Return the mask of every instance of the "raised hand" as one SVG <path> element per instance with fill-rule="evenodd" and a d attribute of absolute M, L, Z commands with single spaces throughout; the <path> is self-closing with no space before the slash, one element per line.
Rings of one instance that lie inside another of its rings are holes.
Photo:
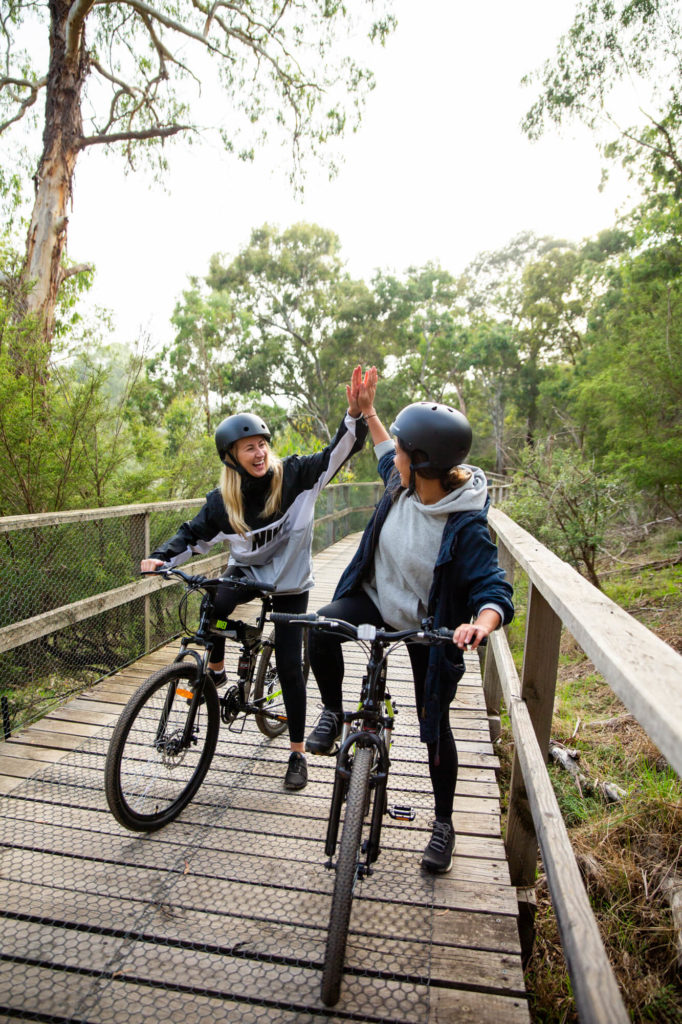
<path fill-rule="evenodd" d="M 363 376 L 361 364 L 353 369 L 350 385 L 346 385 L 349 413 L 355 417 L 373 412 L 373 405 L 377 387 L 378 373 L 375 367 L 370 367 Z"/>

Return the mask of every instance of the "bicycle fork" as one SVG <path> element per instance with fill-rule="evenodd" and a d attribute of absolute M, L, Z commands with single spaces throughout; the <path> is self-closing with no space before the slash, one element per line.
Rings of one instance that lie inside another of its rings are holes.
<path fill-rule="evenodd" d="M 368 802 L 372 790 L 374 790 L 369 836 L 362 846 L 363 859 L 358 865 L 358 873 L 360 877 L 371 874 L 371 866 L 376 860 L 380 851 L 380 840 L 383 816 L 385 812 L 389 762 L 387 740 L 391 728 L 386 721 L 384 736 L 370 730 L 350 732 L 343 741 L 337 755 L 337 759 L 325 847 L 325 852 L 328 858 L 326 867 L 332 868 L 338 838 L 341 810 L 346 796 L 352 763 L 351 748 L 356 747 L 375 747 L 375 765 L 370 776 L 369 783 Z M 350 720 L 354 717 L 353 713 L 349 713 Z"/>

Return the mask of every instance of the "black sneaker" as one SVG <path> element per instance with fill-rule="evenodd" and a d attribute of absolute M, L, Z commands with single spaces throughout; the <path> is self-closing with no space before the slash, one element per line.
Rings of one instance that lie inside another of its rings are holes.
<path fill-rule="evenodd" d="M 308 780 L 306 759 L 303 754 L 297 751 L 292 751 L 290 755 L 287 769 L 284 781 L 284 789 L 297 790 L 303 789 L 306 785 Z"/>
<path fill-rule="evenodd" d="M 452 867 L 452 856 L 456 838 L 454 829 L 451 822 L 435 820 L 433 824 L 432 836 L 424 852 L 421 863 L 422 868 L 430 872 L 439 874 L 449 872 Z"/>
<path fill-rule="evenodd" d="M 208 676 L 217 688 L 225 684 L 227 678 L 225 669 L 218 671 L 208 668 L 207 673 Z"/>
<path fill-rule="evenodd" d="M 341 736 L 342 722 L 342 714 L 324 708 L 317 724 L 306 740 L 305 748 L 307 752 L 318 754 L 328 754 L 333 752 L 336 741 Z"/>

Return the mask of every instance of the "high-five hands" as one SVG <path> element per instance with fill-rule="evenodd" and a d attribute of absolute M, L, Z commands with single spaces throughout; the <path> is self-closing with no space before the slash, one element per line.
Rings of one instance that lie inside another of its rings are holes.
<path fill-rule="evenodd" d="M 348 402 L 348 410 L 351 416 L 357 417 L 362 414 L 366 415 L 373 412 L 373 405 L 377 387 L 378 373 L 375 366 L 368 368 L 363 376 L 362 368 L 359 364 L 353 369 L 350 385 L 346 386 Z"/>

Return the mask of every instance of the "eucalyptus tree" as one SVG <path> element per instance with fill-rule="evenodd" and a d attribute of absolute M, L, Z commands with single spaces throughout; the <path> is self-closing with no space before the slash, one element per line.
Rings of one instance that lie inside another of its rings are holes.
<path fill-rule="evenodd" d="M 408 400 L 456 401 L 459 408 L 466 413 L 466 375 L 471 362 L 466 350 L 461 291 L 458 281 L 447 270 L 429 262 L 424 267 L 410 267 L 403 277 L 378 273 L 373 283 L 390 336 L 389 349 L 393 357 L 392 374 Z"/>
<path fill-rule="evenodd" d="M 678 518 L 682 517 L 682 248 L 679 239 L 679 209 L 668 228 L 657 218 L 655 228 L 632 249 L 624 252 L 610 274 L 607 287 L 590 312 L 587 336 L 589 348 L 578 368 L 574 389 L 577 414 L 585 430 L 585 447 L 597 456 L 604 470 L 619 474 L 631 490 L 657 502 Z"/>
<path fill-rule="evenodd" d="M 172 323 L 176 330 L 175 342 L 167 347 L 156 362 L 161 374 L 166 365 L 171 374 L 174 393 L 197 394 L 203 411 L 206 433 L 212 433 L 212 409 L 216 404 L 221 405 L 223 397 L 230 391 L 230 354 L 233 335 L 238 328 L 232 308 L 225 294 L 219 291 L 205 294 L 197 278 L 190 278 L 190 288 L 185 290 L 181 301 L 177 303 L 172 318 Z"/>
<path fill-rule="evenodd" d="M 473 323 L 496 323 L 501 330 L 490 334 L 486 328 L 482 336 L 502 342 L 502 350 L 492 349 L 491 365 L 504 369 L 506 400 L 512 400 L 524 424 L 525 443 L 532 444 L 543 421 L 551 417 L 552 411 L 541 407 L 542 384 L 552 375 L 553 366 L 564 363 L 574 365 L 583 343 L 586 305 L 584 263 L 581 248 L 568 241 L 522 233 L 501 250 L 481 253 L 466 269 L 463 278 L 463 288 L 467 298 L 468 313 Z M 507 373 L 511 365 L 509 346 L 516 350 L 516 367 L 513 377 Z M 485 355 L 478 343 L 477 362 L 485 364 Z"/>
<path fill-rule="evenodd" d="M 540 94 L 525 115 L 523 128 L 530 138 L 538 138 L 550 125 L 559 127 L 576 119 L 596 130 L 604 130 L 611 136 L 601 147 L 606 157 L 619 157 L 628 170 L 654 180 L 663 188 L 679 196 L 682 189 L 682 15 L 678 0 L 582 0 L 578 4 L 572 25 L 559 41 L 554 57 L 546 61 L 539 71 L 526 76 L 524 83 L 540 83 Z M 627 107 L 624 95 L 625 85 L 633 88 L 628 114 L 621 114 Z"/>
<path fill-rule="evenodd" d="M 290 423 L 301 435 L 327 441 L 346 402 L 344 386 L 355 363 L 383 366 L 383 330 L 376 298 L 364 282 L 352 279 L 344 268 L 337 235 L 316 225 L 296 224 L 282 231 L 268 224 L 253 231 L 248 245 L 231 261 L 217 255 L 212 258 L 207 283 L 215 293 L 223 293 L 239 320 L 241 335 L 230 362 L 231 383 L 234 391 L 255 392 L 288 409 Z"/>
<path fill-rule="evenodd" d="M 394 24 L 383 3 L 367 0 L 355 5 L 353 19 L 346 5 L 326 0 L 110 0 L 5 0 L 1 8 L 0 135 L 8 135 L 29 122 L 41 130 L 42 142 L 31 157 L 35 195 L 21 274 L 26 311 L 41 323 L 45 341 L 51 338 L 56 298 L 65 279 L 84 267 L 65 264 L 68 214 L 73 197 L 75 164 L 84 151 L 103 146 L 119 151 L 130 168 L 147 158 L 158 173 L 165 168 L 168 140 L 177 135 L 197 136 L 206 115 L 219 131 L 224 147 L 246 158 L 264 137 L 273 132 L 292 143 L 294 173 L 304 151 L 317 151 L 355 122 L 373 75 L 349 54 L 359 30 L 382 42 Z M 45 67 L 35 63 L 38 33 L 50 47 Z M 216 102 L 212 87 L 217 78 L 225 97 Z M 214 124 L 221 111 L 228 111 L 223 124 Z M 211 109 L 201 109 L 202 90 Z M 344 31 L 352 42 L 338 43 Z"/>

